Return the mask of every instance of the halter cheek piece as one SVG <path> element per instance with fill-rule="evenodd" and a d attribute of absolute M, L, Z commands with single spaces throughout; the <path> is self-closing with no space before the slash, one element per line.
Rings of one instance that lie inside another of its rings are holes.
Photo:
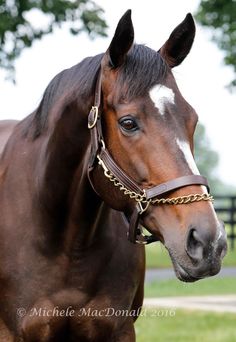
<path fill-rule="evenodd" d="M 149 205 L 174 204 L 174 205 L 191 203 L 198 201 L 213 201 L 213 197 L 209 193 L 209 186 L 206 178 L 200 175 L 190 175 L 174 179 L 147 189 L 143 189 L 118 166 L 106 148 L 103 137 L 101 122 L 101 113 L 99 113 L 101 102 L 101 72 L 100 70 L 97 80 L 95 92 L 94 107 L 93 105 L 88 116 L 88 128 L 90 129 L 91 139 L 91 146 L 90 159 L 88 169 L 88 177 L 93 188 L 93 183 L 91 178 L 91 174 L 94 168 L 98 163 L 102 168 L 105 176 L 115 186 L 127 196 L 136 202 L 129 224 L 128 239 L 133 243 L 146 244 L 159 240 L 153 235 L 148 236 L 143 234 L 141 225 L 139 224 L 139 220 L 142 214 L 148 209 Z M 208 194 L 192 194 L 185 196 L 170 198 L 159 198 L 159 196 L 189 185 L 202 185 L 207 186 Z"/>

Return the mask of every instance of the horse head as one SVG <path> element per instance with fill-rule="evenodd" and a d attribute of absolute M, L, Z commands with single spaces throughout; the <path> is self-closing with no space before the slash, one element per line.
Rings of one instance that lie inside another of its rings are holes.
<path fill-rule="evenodd" d="M 136 216 L 138 223 L 146 228 L 156 240 L 160 240 L 166 247 L 172 260 L 177 277 L 184 281 L 194 281 L 219 272 L 222 259 L 226 252 L 226 236 L 223 225 L 217 217 L 207 191 L 206 183 L 200 175 L 193 156 L 193 137 L 198 118 L 195 111 L 182 95 L 173 76 L 172 69 L 183 61 L 191 49 L 195 34 L 195 25 L 192 17 L 189 13 L 181 24 L 175 28 L 166 42 L 157 52 L 145 46 L 133 44 L 134 34 L 130 11 L 127 11 L 120 20 L 110 45 L 101 62 L 100 78 L 97 87 L 99 107 L 95 112 L 96 120 L 100 117 L 100 139 L 93 158 L 100 158 L 92 174 L 92 184 L 96 191 L 108 205 L 117 210 L 123 211 L 130 222 L 138 202 L 141 208 Z M 93 118 L 90 127 L 92 131 L 96 125 L 93 108 Z M 135 193 L 135 186 L 144 193 Z M 155 196 L 150 196 L 153 188 Z M 100 147 L 102 153 L 97 153 Z M 164 190 L 159 189 L 164 185 Z"/>

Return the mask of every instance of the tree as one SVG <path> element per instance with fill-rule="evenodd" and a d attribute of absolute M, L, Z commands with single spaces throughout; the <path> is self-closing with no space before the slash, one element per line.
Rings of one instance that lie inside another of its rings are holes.
<path fill-rule="evenodd" d="M 201 0 L 198 10 L 196 14 L 196 18 L 201 25 L 213 28 L 212 33 L 212 38 L 217 44 L 225 53 L 224 60 L 226 65 L 232 66 L 235 73 L 235 79 L 231 83 L 232 87 L 236 88 L 236 4 L 235 0 Z"/>
<path fill-rule="evenodd" d="M 222 188 L 222 184 L 216 175 L 217 167 L 219 163 L 219 157 L 218 153 L 211 148 L 209 140 L 206 134 L 206 130 L 204 126 L 199 123 L 196 129 L 194 139 L 194 150 L 195 160 L 201 175 L 202 174 L 207 178 L 212 189 L 214 189 L 214 192 L 218 192 L 218 190 Z"/>
<path fill-rule="evenodd" d="M 216 170 L 217 166 L 219 162 L 219 158 L 218 153 L 211 148 L 209 140 L 206 134 L 206 130 L 204 126 L 202 124 L 198 123 L 195 133 L 194 140 L 194 151 L 196 164 L 198 165 L 199 171 L 207 177 L 212 179 L 213 178 L 214 180 L 214 174 Z"/>
<path fill-rule="evenodd" d="M 103 10 L 91 0 L 10 0 L 0 0 L 0 67 L 6 70 L 11 78 L 14 77 L 14 61 L 21 53 L 25 47 L 30 47 L 35 40 L 39 39 L 53 31 L 55 27 L 59 26 L 66 21 L 70 23 L 70 30 L 72 34 L 77 34 L 84 30 L 92 37 L 99 35 L 105 36 L 107 25 L 105 21 L 102 17 Z M 45 27 L 37 28 L 31 20 L 32 13 L 35 11 L 44 16 L 47 22 Z"/>
<path fill-rule="evenodd" d="M 235 187 L 220 180 L 217 175 L 217 169 L 220 159 L 218 153 L 211 148 L 209 140 L 207 136 L 205 127 L 202 124 L 198 123 L 195 133 L 194 140 L 194 154 L 196 163 L 201 174 L 207 177 L 211 190 L 212 194 L 223 194 L 225 193 L 235 195 L 236 188 Z"/>

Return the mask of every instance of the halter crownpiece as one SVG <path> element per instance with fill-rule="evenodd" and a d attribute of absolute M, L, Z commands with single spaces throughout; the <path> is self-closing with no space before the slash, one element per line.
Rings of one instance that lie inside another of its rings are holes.
<path fill-rule="evenodd" d="M 141 215 L 148 209 L 150 205 L 174 205 L 185 204 L 202 201 L 213 201 L 213 197 L 209 193 L 209 187 L 206 177 L 199 175 L 190 175 L 177 178 L 144 190 L 120 168 L 114 160 L 106 148 L 102 133 L 101 118 L 99 111 L 101 103 L 101 69 L 97 79 L 95 94 L 94 105 L 91 109 L 88 118 L 88 128 L 90 129 L 91 139 L 91 148 L 90 159 L 88 169 L 88 177 L 93 187 L 93 184 L 90 175 L 96 165 L 100 165 L 106 178 L 126 196 L 135 201 L 136 204 L 130 219 L 129 225 L 128 238 L 132 243 L 146 244 L 159 240 L 153 235 L 148 236 L 143 234 L 142 228 L 139 223 Z M 159 198 L 159 196 L 189 185 L 203 185 L 207 187 L 208 193 L 200 194 L 192 194 L 183 196 L 168 198 Z"/>

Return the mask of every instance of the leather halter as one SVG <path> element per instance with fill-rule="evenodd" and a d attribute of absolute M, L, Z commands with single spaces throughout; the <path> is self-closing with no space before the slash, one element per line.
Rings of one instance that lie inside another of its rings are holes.
<path fill-rule="evenodd" d="M 205 185 L 209 193 L 209 187 L 206 177 L 199 175 L 190 175 L 177 178 L 144 190 L 119 167 L 106 148 L 103 137 L 101 121 L 101 97 L 102 93 L 101 86 L 101 71 L 100 69 L 96 84 L 94 103 L 88 116 L 88 128 L 90 129 L 91 139 L 91 147 L 90 158 L 88 168 L 88 177 L 93 188 L 94 188 L 91 174 L 95 166 L 99 164 L 103 169 L 105 175 L 112 180 L 115 185 L 120 187 L 126 195 L 128 193 L 130 198 L 134 198 L 136 202 L 134 209 L 129 222 L 128 240 L 134 243 L 147 244 L 159 240 L 153 235 L 144 235 L 142 231 L 142 227 L 139 223 L 140 217 L 148 208 L 149 204 L 158 200 L 153 200 L 158 196 L 163 195 L 180 188 L 191 185 Z M 194 195 L 184 196 L 181 198 L 185 198 L 193 196 L 200 196 L 200 199 L 196 199 L 192 201 L 207 200 L 212 200 L 213 198 L 207 194 L 199 195 Z M 161 199 L 162 203 L 166 203 L 165 199 Z M 184 201 L 178 203 L 188 203 L 192 200 L 184 202 Z M 144 207 L 143 202 L 147 204 Z M 178 204 L 175 202 L 171 204 Z"/>

